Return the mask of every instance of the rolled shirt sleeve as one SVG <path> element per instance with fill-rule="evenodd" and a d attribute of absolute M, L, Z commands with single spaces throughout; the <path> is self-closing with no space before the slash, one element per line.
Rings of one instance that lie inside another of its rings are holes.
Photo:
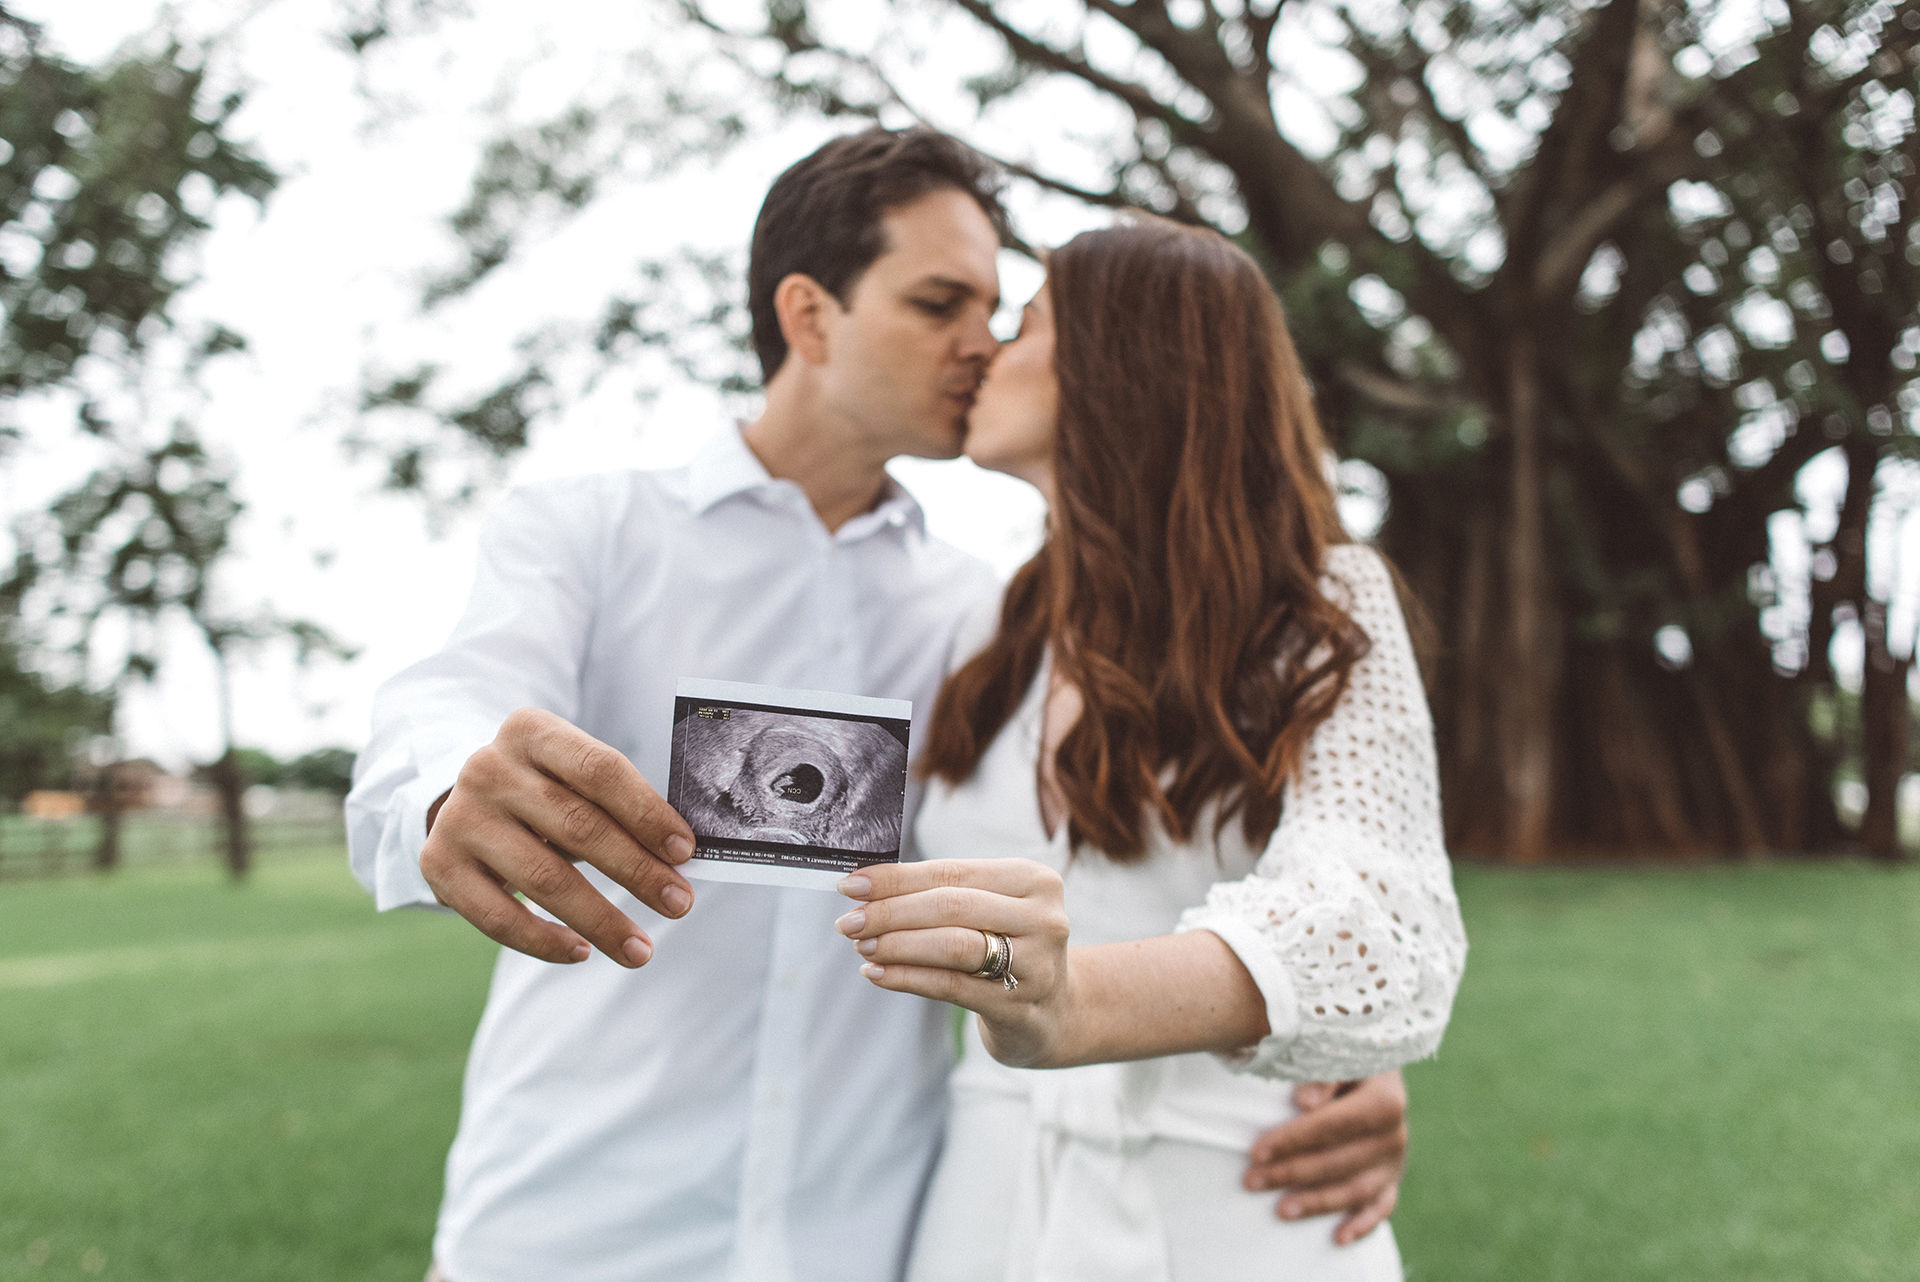
<path fill-rule="evenodd" d="M 489 520 L 480 537 L 475 582 L 467 607 L 444 648 L 385 682 L 376 694 L 370 741 L 356 761 L 353 786 L 345 802 L 350 862 L 355 877 L 372 893 L 379 909 L 438 903 L 418 868 L 428 808 L 454 784 L 468 756 L 492 740 L 504 718 L 518 707 L 540 707 L 573 722 L 578 719 L 580 677 L 590 625 L 599 547 L 612 498 L 606 478 L 580 478 L 515 491 Z"/>
<path fill-rule="evenodd" d="M 1444 846 L 1431 718 L 1391 575 L 1376 553 L 1351 544 L 1330 550 L 1324 588 L 1366 632 L 1371 647 L 1353 668 L 1348 689 L 1307 745 L 1300 770 L 1285 789 L 1281 819 L 1251 876 L 1213 886 L 1204 903 L 1183 913 L 1178 930 L 1212 930 L 1233 950 L 1261 990 L 1268 1011 L 1269 1035 L 1226 1059 L 1238 1069 L 1284 1080 L 1343 1080 L 1369 1076 L 1433 1054 L 1441 1041 L 1464 965 L 1466 943 Z"/>

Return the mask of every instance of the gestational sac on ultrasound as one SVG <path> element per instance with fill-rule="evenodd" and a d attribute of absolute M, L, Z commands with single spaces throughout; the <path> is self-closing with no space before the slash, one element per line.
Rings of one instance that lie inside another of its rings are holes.
<path fill-rule="evenodd" d="M 676 755 L 682 763 L 677 807 L 697 834 L 715 840 L 741 839 L 885 854 L 899 850 L 906 771 L 907 746 L 885 728 L 867 721 L 735 708 L 726 717 L 686 716 L 675 726 Z"/>

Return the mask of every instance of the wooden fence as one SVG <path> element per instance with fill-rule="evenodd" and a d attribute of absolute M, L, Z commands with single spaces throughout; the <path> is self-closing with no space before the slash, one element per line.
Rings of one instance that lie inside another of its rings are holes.
<path fill-rule="evenodd" d="M 0 813 L 0 881 L 94 873 L 101 823 L 96 815 L 50 820 Z M 122 818 L 121 866 L 185 865 L 200 862 L 221 865 L 225 857 L 225 828 L 216 817 L 145 811 L 132 813 Z M 344 821 L 338 816 L 264 817 L 249 821 L 249 831 L 256 859 L 312 852 L 344 856 Z"/>

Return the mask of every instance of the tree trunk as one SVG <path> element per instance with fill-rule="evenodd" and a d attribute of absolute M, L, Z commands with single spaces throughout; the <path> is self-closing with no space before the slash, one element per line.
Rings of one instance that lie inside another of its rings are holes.
<path fill-rule="evenodd" d="M 244 804 L 247 783 L 234 749 L 230 748 L 209 770 L 220 800 L 223 819 L 225 863 L 232 878 L 237 882 L 245 879 L 250 869 L 252 850 L 249 826 Z"/>
<path fill-rule="evenodd" d="M 1507 430 L 1509 435 L 1508 520 L 1504 538 L 1505 600 L 1500 652 L 1504 654 L 1493 719 L 1499 739 L 1500 787 L 1505 815 L 1502 845 L 1508 857 L 1519 863 L 1538 863 L 1547 857 L 1550 845 L 1554 787 L 1553 703 L 1559 672 L 1560 639 L 1551 581 L 1545 564 L 1544 475 L 1539 386 L 1534 343 L 1523 326 L 1515 327 L 1508 368 Z"/>
<path fill-rule="evenodd" d="M 112 762 L 101 768 L 97 781 L 96 804 L 100 818 L 100 832 L 93 858 L 93 866 L 98 872 L 112 871 L 120 865 L 122 856 L 122 801 L 118 784 L 118 762 Z"/>
<path fill-rule="evenodd" d="M 1572 776 L 1560 826 L 1579 835 L 1582 845 L 1601 849 L 1614 844 L 1626 851 L 1698 851 L 1705 844 L 1689 811 L 1682 775 L 1659 728 L 1660 722 L 1631 672 L 1621 645 L 1569 649 L 1568 701 L 1574 711 L 1569 721 L 1563 757 Z"/>
<path fill-rule="evenodd" d="M 1667 528 L 1639 518 L 1630 487 L 1596 490 L 1595 469 L 1566 453 L 1581 446 L 1558 440 L 1553 462 L 1526 463 L 1493 448 L 1454 475 L 1394 479 L 1393 502 L 1381 542 L 1434 617 L 1444 643 L 1431 696 L 1439 736 L 1449 844 L 1459 850 L 1498 859 L 1712 856 L 1770 850 L 1837 849 L 1844 841 L 1832 795 L 1833 754 L 1809 741 L 1806 729 L 1812 681 L 1777 668 L 1746 587 L 1750 568 L 1767 560 L 1765 541 L 1728 539 L 1714 526 L 1676 547 Z M 1691 559 L 1672 581 L 1679 597 L 1607 596 L 1627 568 L 1683 553 Z M 1669 668 L 1650 643 L 1656 625 L 1674 617 L 1686 623 L 1693 659 Z M 1545 811 L 1523 827 L 1512 818 L 1528 782 L 1544 788 Z M 1531 556 L 1512 533 L 1515 506 L 1533 528 Z M 1597 545 L 1572 542 L 1581 528 L 1606 531 Z M 1544 786 L 1521 771 L 1537 761 L 1548 763 Z M 1514 588 L 1519 576 L 1532 577 L 1530 593 Z"/>
<path fill-rule="evenodd" d="M 1867 790 L 1867 801 L 1858 836 L 1862 844 L 1872 856 L 1890 861 L 1905 858 L 1899 835 L 1898 795 L 1909 757 L 1911 716 L 1908 682 L 1914 655 L 1897 658 L 1890 651 L 1887 635 L 1887 606 L 1871 600 L 1864 611 L 1865 655 L 1860 711 L 1863 780 Z"/>
<path fill-rule="evenodd" d="M 210 634 L 208 640 L 216 663 L 218 710 L 224 752 L 210 770 L 221 804 L 225 836 L 225 861 L 231 877 L 235 882 L 244 881 L 250 869 L 252 850 L 249 827 L 244 804 L 247 781 L 239 763 L 234 744 L 231 672 L 226 646 Z"/>

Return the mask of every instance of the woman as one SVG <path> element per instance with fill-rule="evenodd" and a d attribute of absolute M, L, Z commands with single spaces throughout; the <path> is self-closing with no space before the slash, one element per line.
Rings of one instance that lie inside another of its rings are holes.
<path fill-rule="evenodd" d="M 1400 1262 L 1389 1231 L 1335 1248 L 1329 1221 L 1279 1221 L 1264 1196 L 1231 1191 L 1251 1138 L 1290 1107 L 1288 1082 L 1368 1076 L 1432 1053 L 1442 1034 L 1466 950 L 1441 838 L 1431 725 L 1390 572 L 1377 554 L 1343 540 L 1324 466 L 1324 443 L 1276 300 L 1253 261 L 1216 233 L 1145 220 L 1080 236 L 1055 253 L 1017 339 L 999 354 L 970 419 L 969 456 L 1040 487 L 1051 506 L 1047 542 L 968 639 L 933 716 L 925 768 L 933 778 L 915 832 L 927 862 L 863 870 L 842 887 L 862 904 L 841 920 L 875 985 L 957 1003 L 977 1013 L 953 1087 L 948 1147 L 928 1198 L 910 1277 L 919 1282 L 972 1279 L 1398 1279 Z"/>

